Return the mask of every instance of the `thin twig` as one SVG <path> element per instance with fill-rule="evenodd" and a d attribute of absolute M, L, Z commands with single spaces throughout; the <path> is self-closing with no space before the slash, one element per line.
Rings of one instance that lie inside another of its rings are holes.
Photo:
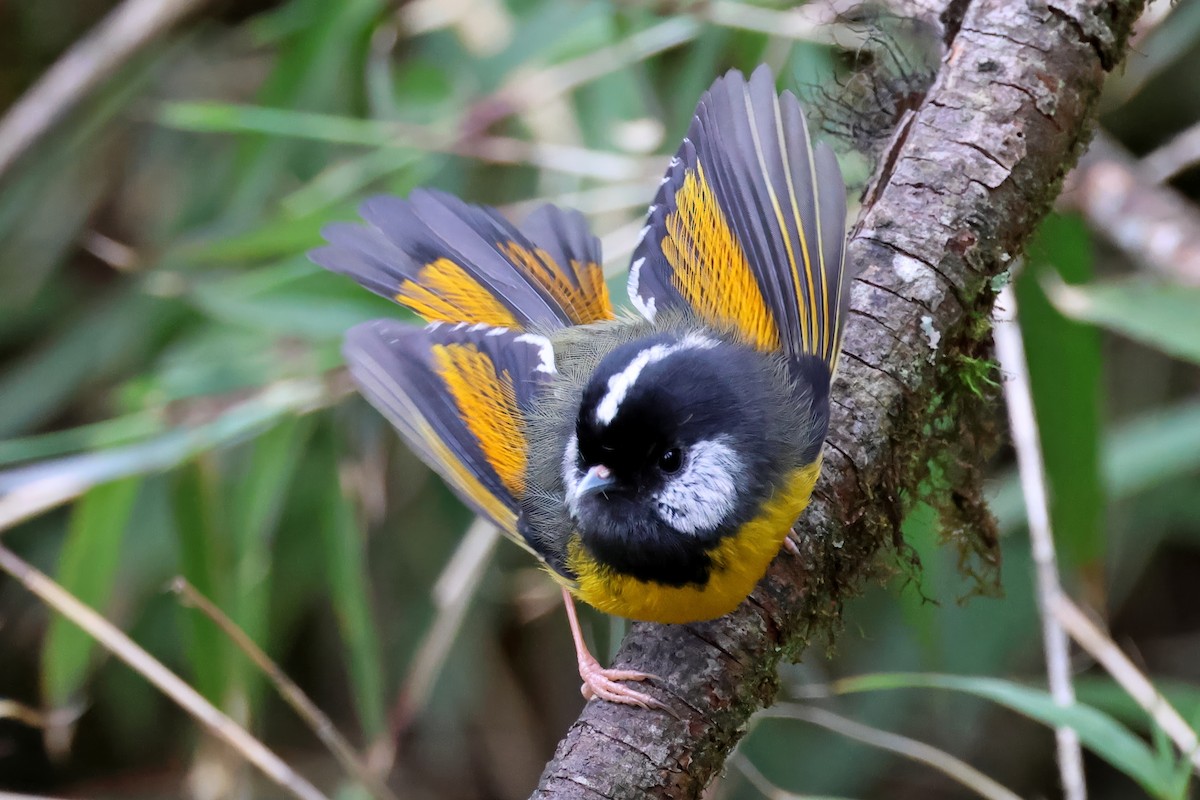
<path fill-rule="evenodd" d="M 261 742 L 202 697 L 199 693 L 95 611 L 85 605 L 51 579 L 0 544 L 0 569 L 7 573 L 45 603 L 84 631 L 110 652 L 147 680 L 202 724 L 209 732 L 229 745 L 280 787 L 301 800 L 328 800 L 326 796 L 284 762 Z"/>
<path fill-rule="evenodd" d="M 822 44 L 835 44 L 845 48 L 852 49 L 864 43 L 867 37 L 864 32 L 838 22 L 836 13 L 824 3 L 808 3 L 785 10 L 780 10 L 728 0 L 717 0 L 711 3 L 694 5 L 697 15 L 714 25 L 766 34 L 770 36 Z"/>
<path fill-rule="evenodd" d="M 1070 636 L 1104 668 L 1143 710 L 1147 712 L 1159 727 L 1176 745 L 1184 756 L 1200 771 L 1200 741 L 1196 732 L 1144 674 L 1133 663 L 1107 634 L 1102 630 L 1066 595 L 1061 593 L 1050 598 L 1050 610 Z"/>
<path fill-rule="evenodd" d="M 398 800 L 377 774 L 368 768 L 351 745 L 340 733 L 329 718 L 240 627 L 209 599 L 201 593 L 182 576 L 178 576 L 171 583 L 171 590 L 180 596 L 183 603 L 198 610 L 214 623 L 246 657 L 250 659 L 266 676 L 281 696 L 317 737 L 330 751 L 346 771 L 350 774 L 374 797 L 386 800 Z"/>
<path fill-rule="evenodd" d="M 1123 147 L 1104 132 L 1099 132 L 1076 168 L 1070 173 L 1058 202 L 1060 207 L 1076 210 L 1084 216 L 1091 228 L 1123 252 L 1135 263 L 1182 283 L 1200 286 L 1200 210 L 1184 196 L 1169 186 L 1157 183 L 1147 173 L 1158 169 L 1146 159 L 1139 164 Z"/>
<path fill-rule="evenodd" d="M 729 760 L 731 765 L 738 769 L 752 786 L 768 800 L 800 800 L 801 796 L 783 789 L 768 779 L 749 758 L 739 751 L 734 751 Z"/>
<path fill-rule="evenodd" d="M 48 729 L 70 725 L 81 715 L 81 708 L 71 708 L 57 709 L 47 712 L 10 699 L 0 699 L 0 719 L 12 720 L 34 728 Z"/>
<path fill-rule="evenodd" d="M 1052 600 L 1062 593 L 1051 530 L 1043 462 L 1022 337 L 1017 321 L 1017 308 L 1015 294 L 1010 285 L 1002 289 L 995 302 L 994 342 L 998 361 L 1005 377 L 1004 392 L 1021 485 L 1025 496 L 1033 559 L 1035 563 L 1039 613 L 1041 618 L 1049 686 L 1056 705 L 1067 707 L 1075 703 L 1069 656 L 1069 639 L 1051 610 Z M 1085 800 L 1087 794 L 1079 736 L 1073 729 L 1062 725 L 1056 729 L 1060 775 L 1066 800 Z"/>
<path fill-rule="evenodd" d="M 1142 159 L 1140 170 L 1152 182 L 1165 182 L 1177 175 L 1200 164 L 1200 123 L 1196 123 L 1177 135 Z"/>
<path fill-rule="evenodd" d="M 969 764 L 944 751 L 930 745 L 905 736 L 871 727 L 818 707 L 784 702 L 759 713 L 758 717 L 794 719 L 810 723 L 871 746 L 900 755 L 910 760 L 925 764 L 979 795 L 990 800 L 1020 800 L 1019 796 Z"/>
<path fill-rule="evenodd" d="M 142 265 L 142 261 L 137 252 L 134 248 L 94 230 L 86 231 L 80 243 L 83 248 L 96 257 L 119 272 L 136 272 Z"/>
<path fill-rule="evenodd" d="M 86 36 L 77 42 L 15 103 L 0 122 L 0 177 L 9 170 L 23 152 L 47 132 L 56 121 L 140 50 L 204 4 L 205 0 L 127 0 L 110 13 Z"/>

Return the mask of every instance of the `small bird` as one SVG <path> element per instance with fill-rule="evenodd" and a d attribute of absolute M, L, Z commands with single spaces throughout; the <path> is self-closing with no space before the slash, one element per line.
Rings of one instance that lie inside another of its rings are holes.
<path fill-rule="evenodd" d="M 828 146 L 812 143 L 799 102 L 791 92 L 778 93 L 770 69 L 762 65 L 747 79 L 736 69 L 717 79 L 699 101 L 687 135 L 667 168 L 632 257 L 627 290 L 635 312 L 615 313 L 602 274 L 600 245 L 580 213 L 545 204 L 516 227 L 496 211 L 432 190 L 368 199 L 360 209 L 366 224 L 335 224 L 322 231 L 328 243 L 309 257 L 424 317 L 427 327 L 389 319 L 364 323 L 347 332 L 343 354 L 362 393 L 470 507 L 535 555 L 562 587 L 577 651 L 584 696 L 649 707 L 661 704 L 629 684 L 652 676 L 601 667 L 582 641 L 572 597 L 617 616 L 666 624 L 716 619 L 734 609 L 756 586 L 807 504 L 819 474 L 848 293 L 844 254 L 846 198 L 838 163 Z"/>

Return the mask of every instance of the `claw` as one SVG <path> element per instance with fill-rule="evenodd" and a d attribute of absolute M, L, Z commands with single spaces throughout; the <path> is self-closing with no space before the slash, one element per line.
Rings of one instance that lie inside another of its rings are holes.
<path fill-rule="evenodd" d="M 799 558 L 802 557 L 797 541 L 798 535 L 793 527 L 788 533 L 784 540 L 784 546 L 790 553 Z"/>

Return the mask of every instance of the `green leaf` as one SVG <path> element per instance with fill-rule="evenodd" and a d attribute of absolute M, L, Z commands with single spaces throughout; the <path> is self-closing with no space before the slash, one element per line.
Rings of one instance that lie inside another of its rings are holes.
<path fill-rule="evenodd" d="M 230 589 L 228 580 L 222 580 L 229 557 L 216 521 L 220 518 L 219 494 L 213 477 L 203 462 L 193 462 L 184 466 L 173 476 L 172 501 L 176 531 L 180 545 L 180 565 L 183 577 L 198 591 L 220 607 L 224 606 Z M 196 688 L 209 700 L 219 706 L 224 703 L 229 687 L 229 666 L 232 655 L 229 641 L 216 625 L 202 613 L 181 603 L 178 609 L 186 626 L 188 659 L 195 677 Z"/>
<path fill-rule="evenodd" d="M 1092 247 L 1088 229 L 1080 218 L 1051 215 L 1043 224 L 1029 249 L 1027 265 L 1015 282 L 1020 327 L 1026 344 L 1026 357 L 1049 489 L 1051 521 L 1062 559 L 1071 569 L 1094 564 L 1103 556 L 1105 539 L 1102 522 L 1105 503 L 1099 464 L 1101 354 L 1099 333 L 1093 328 L 1064 318 L 1048 301 L 1038 280 L 1055 270 L 1070 283 L 1084 283 L 1092 278 Z"/>
<path fill-rule="evenodd" d="M 305 21 L 281 47 L 273 70 L 259 95 L 259 101 L 265 105 L 294 109 L 329 109 L 345 106 L 351 95 L 352 80 L 358 80 L 361 58 L 372 25 L 382 10 L 382 0 L 349 0 L 333 3 L 322 0 L 297 0 L 292 4 L 297 18 Z M 266 136 L 247 136 L 241 141 L 234 168 L 238 181 L 231 195 L 226 213 L 227 218 L 237 220 L 257 216 L 277 189 L 281 178 L 293 170 L 297 156 L 304 153 L 297 143 Z"/>
<path fill-rule="evenodd" d="M 117 446 L 144 439 L 163 432 L 166 428 L 166 422 L 159 413 L 144 411 L 95 423 L 28 437 L 0 441 L 0 466 L 63 455 L 84 450 L 94 450 Z"/>
<path fill-rule="evenodd" d="M 366 561 L 366 533 L 358 521 L 355 510 L 342 492 L 338 473 L 337 452 L 332 436 L 324 430 L 314 443 L 312 456 L 319 461 L 327 493 L 321 505 L 320 529 L 326 576 L 340 631 L 346 646 L 346 655 L 361 725 L 369 741 L 385 731 L 383 678 L 381 666 L 380 644 L 368 594 L 370 579 Z"/>
<path fill-rule="evenodd" d="M 56 578 L 63 587 L 88 606 L 102 611 L 109 600 L 120 559 L 121 545 L 141 481 L 135 477 L 94 487 L 78 501 L 72 512 L 66 540 L 61 551 Z M 88 678 L 94 645 L 90 636 L 63 617 L 52 617 L 43 648 L 43 691 L 49 707 L 60 707 L 70 702 Z"/>
<path fill-rule="evenodd" d="M 280 420 L 298 413 L 307 413 L 324 402 L 325 387 L 316 381 L 289 381 L 275 384 L 249 400 L 229 408 L 212 421 L 192 427 L 177 428 L 138 443 L 36 463 L 0 472 L 0 495 L 48 479 L 61 483 L 79 482 L 84 485 L 92 485 L 171 468 L 199 454 L 245 439 L 271 427 Z"/>
<path fill-rule="evenodd" d="M 1047 293 L 1059 310 L 1070 317 L 1095 324 L 1117 332 L 1176 357 L 1200 364 L 1200 288 L 1150 282 L 1143 279 L 1074 286 L 1052 281 L 1047 288 Z"/>
<path fill-rule="evenodd" d="M 268 107 L 204 102 L 177 102 L 164 104 L 158 115 L 158 121 L 165 126 L 196 132 L 258 134 L 274 137 L 301 139 L 330 143 L 376 147 L 394 146 L 403 148 L 402 143 L 397 142 L 398 127 L 391 123 L 330 114 Z"/>
<path fill-rule="evenodd" d="M 1106 437 L 1103 447 L 1102 472 L 1107 492 L 1113 500 L 1122 500 L 1178 477 L 1190 474 L 1200 467 L 1200 403 L 1187 403 L 1174 408 L 1154 411 L 1125 424 Z M 1014 530 L 1024 525 L 1025 508 L 1017 474 L 1010 472 L 998 481 L 989 502 L 1003 533 Z"/>
<path fill-rule="evenodd" d="M 1163 765 L 1147 745 L 1108 715 L 1090 706 L 1079 703 L 1065 707 L 1057 705 L 1048 692 L 998 678 L 963 676 L 926 673 L 891 673 L 860 676 L 837 681 L 834 690 L 840 694 L 869 691 L 918 688 L 948 690 L 966 693 L 989 700 L 1050 727 L 1069 727 L 1077 733 L 1082 744 L 1115 768 L 1129 776 L 1156 798 L 1174 798 L 1174 765 Z"/>
<path fill-rule="evenodd" d="M 151 297 L 137 291 L 115 293 L 81 309 L 78 318 L 67 320 L 62 329 L 48 334 L 41 345 L 13 363 L 0 378 L 0 436 L 12 436 L 51 417 L 72 400 L 82 385 L 96 381 L 132 364 L 143 363 L 161 333 L 178 324 L 183 305 Z"/>
<path fill-rule="evenodd" d="M 1110 714 L 1130 727 L 1150 733 L 1152 727 L 1150 718 L 1137 702 L 1130 697 L 1128 693 L 1113 680 L 1106 677 L 1079 676 L 1073 680 L 1078 700 Z M 1185 719 L 1194 725 L 1200 721 L 1200 686 L 1191 683 L 1155 677 L 1152 682 L 1154 686 L 1181 715 Z"/>
<path fill-rule="evenodd" d="M 0 271 L 0 306 L 7 315 L 37 299 L 35 295 L 53 275 L 59 264 L 78 246 L 78 236 L 116 180 L 112 166 L 120 151 L 120 137 L 115 129 L 127 123 L 125 111 L 148 82 L 161 74 L 162 58 L 152 53 L 134 60 L 96 88 L 72 114 L 69 123 L 51 130 L 4 175 L 4 190 L 0 195 L 0 263 L 8 267 Z M 21 59 L 14 53 L 10 68 Z"/>
<path fill-rule="evenodd" d="M 272 554 L 276 526 L 303 448 L 312 427 L 311 417 L 289 417 L 282 420 L 253 443 L 248 464 L 233 486 L 227 488 L 231 493 L 229 521 L 233 547 L 233 619 L 253 641 L 269 654 L 271 649 L 268 640 L 268 605 L 273 583 Z M 255 708 L 261 682 L 255 673 L 242 669 L 251 709 Z"/>
<path fill-rule="evenodd" d="M 382 316 L 402 314 L 401 310 L 389 301 L 365 291 L 351 281 L 323 270 L 302 259 L 294 259 L 279 265 L 224 279 L 200 282 L 188 297 L 201 309 L 215 319 L 269 334 L 301 337 L 309 341 L 340 341 L 344 332 L 355 324 Z M 263 341 L 259 354 L 266 359 L 268 343 Z"/>

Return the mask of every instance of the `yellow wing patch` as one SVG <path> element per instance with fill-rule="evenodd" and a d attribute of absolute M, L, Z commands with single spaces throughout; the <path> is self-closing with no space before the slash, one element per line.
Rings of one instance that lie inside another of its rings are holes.
<path fill-rule="evenodd" d="M 577 286 L 564 271 L 544 249 L 531 250 L 515 242 L 502 242 L 498 246 L 502 253 L 526 275 L 539 285 L 555 301 L 560 305 L 574 324 L 584 324 L 614 318 L 607 288 L 600 266 L 592 262 L 571 261 L 570 266 L 579 282 Z"/>
<path fill-rule="evenodd" d="M 507 370 L 498 370 L 489 356 L 470 344 L 434 345 L 432 353 L 437 372 L 448 388 L 459 410 L 462 419 L 479 444 L 484 456 L 512 495 L 519 498 L 523 493 L 526 465 L 526 445 L 521 415 L 510 375 Z"/>
<path fill-rule="evenodd" d="M 665 224 L 668 235 L 662 242 L 662 251 L 673 269 L 672 282 L 683 298 L 703 319 L 732 327 L 749 344 L 765 352 L 780 348 L 779 331 L 744 252 L 719 205 L 705 177 L 703 167 L 698 165 L 694 171 L 689 171 L 675 197 L 676 210 L 666 217 Z"/>
<path fill-rule="evenodd" d="M 517 533 L 517 514 L 489 491 L 472 471 L 462 463 L 428 425 L 419 422 L 415 427 L 431 453 L 449 473 L 445 476 L 455 488 L 478 504 L 482 511 L 491 518 L 507 536 L 522 541 Z"/>
<path fill-rule="evenodd" d="M 516 318 L 490 291 L 471 276 L 464 268 L 444 256 L 422 267 L 415 280 L 405 279 L 394 299 L 430 322 L 471 322 L 503 327 L 516 327 Z"/>

